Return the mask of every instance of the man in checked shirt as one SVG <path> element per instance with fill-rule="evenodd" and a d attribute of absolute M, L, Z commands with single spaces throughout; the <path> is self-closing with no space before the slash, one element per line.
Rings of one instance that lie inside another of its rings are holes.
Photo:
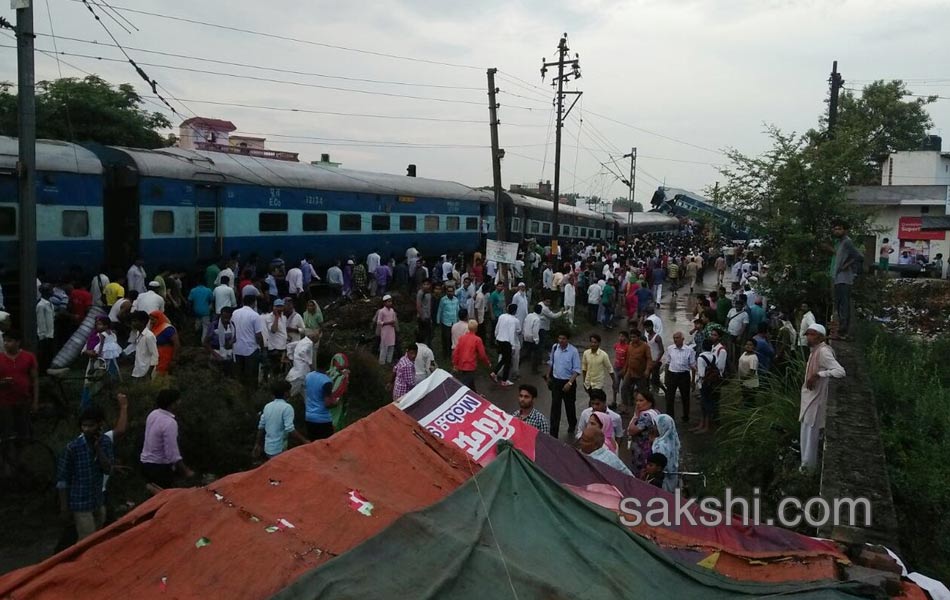
<path fill-rule="evenodd" d="M 84 410 L 80 416 L 81 435 L 68 444 L 60 461 L 57 477 L 57 488 L 59 493 L 61 512 L 64 518 L 74 520 L 79 541 L 102 527 L 105 519 L 104 489 L 103 477 L 111 473 L 114 456 L 112 439 L 102 434 L 101 426 L 104 420 L 103 411 L 97 407 L 91 407 Z"/>
<path fill-rule="evenodd" d="M 524 422 L 535 427 L 542 433 L 546 434 L 550 432 L 550 426 L 546 417 L 533 406 L 538 393 L 537 388 L 529 384 L 523 384 L 519 386 L 518 404 L 520 408 L 511 414 Z"/>

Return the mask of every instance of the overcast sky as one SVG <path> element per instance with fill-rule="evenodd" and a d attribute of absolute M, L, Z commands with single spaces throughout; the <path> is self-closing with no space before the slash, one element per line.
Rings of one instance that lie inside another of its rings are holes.
<path fill-rule="evenodd" d="M 765 122 L 798 132 L 815 125 L 824 108 L 831 61 L 837 59 L 847 87 L 858 87 L 875 78 L 905 78 L 916 92 L 950 96 L 950 68 L 945 66 L 946 24 L 950 22 L 950 3 L 945 0 L 856 1 L 826 0 L 578 0 L 482 1 L 414 0 L 368 2 L 208 0 L 118 0 L 120 6 L 355 49 L 467 66 L 444 66 L 267 37 L 123 11 L 136 28 L 127 32 L 106 15 L 101 19 L 137 62 L 298 82 L 291 85 L 142 65 L 180 103 L 168 98 L 184 117 L 196 115 L 233 120 L 240 132 L 266 135 L 269 147 L 300 152 L 302 160 L 318 159 L 323 151 L 350 168 L 404 174 L 407 163 L 418 164 L 418 175 L 478 185 L 491 184 L 485 68 L 499 68 L 500 140 L 508 155 L 502 165 L 504 185 L 552 179 L 554 153 L 550 77 L 542 84 L 539 71 L 542 56 L 552 60 L 560 33 L 568 31 L 571 50 L 579 53 L 583 77 L 571 88 L 585 91 L 564 128 L 561 191 L 612 197 L 626 194 L 624 186 L 599 163 L 626 174 L 630 163 L 619 155 L 638 147 L 637 200 L 647 201 L 659 182 L 698 191 L 717 180 L 715 165 L 725 158 L 716 150 L 731 147 L 758 154 L 769 144 L 762 132 Z M 75 0 L 50 0 L 55 35 L 112 43 L 83 5 Z M 83 75 L 65 62 L 116 83 L 131 82 L 145 95 L 152 94 L 127 63 L 63 56 L 62 75 Z M 316 114 L 214 105 L 208 101 L 321 111 L 472 121 L 468 123 Z M 117 48 L 57 39 L 59 51 L 121 59 Z M 930 108 L 937 134 L 950 125 L 950 100 L 940 100 Z M 16 81 L 15 50 L 1 49 L 0 79 Z M 37 79 L 58 77 L 56 60 L 37 53 Z M 51 32 L 46 2 L 36 4 L 36 32 Z M 412 84 L 381 84 L 320 77 L 316 74 Z M 268 69 L 251 69 L 196 60 L 236 61 Z M 53 39 L 41 35 L 36 47 L 52 50 Z M 454 102 L 386 96 L 379 93 L 437 98 Z M 374 92 L 369 94 L 312 87 L 329 86 Z M 408 147 L 353 146 L 367 144 L 416 144 Z M 142 49 L 179 54 L 190 58 L 155 55 Z M 13 21 L 13 12 L 5 6 L 2 13 Z"/>

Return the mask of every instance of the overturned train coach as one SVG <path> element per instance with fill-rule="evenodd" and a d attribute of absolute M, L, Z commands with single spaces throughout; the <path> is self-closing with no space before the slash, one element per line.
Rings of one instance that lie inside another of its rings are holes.
<path fill-rule="evenodd" d="M 53 278 L 77 268 L 89 272 L 103 265 L 125 268 L 139 255 L 153 264 L 190 268 L 234 251 L 268 257 L 277 249 L 294 258 L 312 252 L 323 265 L 348 255 L 364 256 L 375 249 L 384 256 L 401 254 L 412 244 L 427 256 L 450 252 L 474 252 L 496 233 L 494 194 L 452 182 L 221 153 L 167 148 L 150 150 L 42 140 L 37 143 L 37 216 L 38 266 Z M 17 139 L 0 136 L 0 255 L 8 270 L 15 265 L 18 245 Z M 532 238 L 548 242 L 553 233 L 553 207 L 549 201 L 514 194 L 502 193 L 507 239 L 515 241 Z M 608 243 L 628 230 L 621 218 L 563 204 L 559 209 L 559 238 L 562 242 L 580 239 Z M 676 220 L 665 216 L 647 226 L 651 230 L 669 229 Z"/>

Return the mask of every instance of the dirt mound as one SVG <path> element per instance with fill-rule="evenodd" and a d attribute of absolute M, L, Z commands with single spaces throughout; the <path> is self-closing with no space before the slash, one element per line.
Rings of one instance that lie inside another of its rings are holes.
<path fill-rule="evenodd" d="M 858 309 L 858 313 L 862 318 L 880 323 L 890 331 L 921 336 L 931 338 L 950 332 L 950 281 L 934 279 L 905 278 L 886 280 L 879 292 L 877 301 Z"/>

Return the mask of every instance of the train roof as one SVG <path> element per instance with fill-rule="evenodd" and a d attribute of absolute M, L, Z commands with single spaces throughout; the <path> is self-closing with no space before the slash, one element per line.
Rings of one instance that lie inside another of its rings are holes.
<path fill-rule="evenodd" d="M 53 171 L 86 174 L 101 174 L 103 170 L 101 162 L 95 154 L 79 145 L 63 141 L 41 139 L 36 142 L 36 169 L 42 171 Z M 14 169 L 18 161 L 18 138 L 0 135 L 0 168 L 7 169 Z"/>
<path fill-rule="evenodd" d="M 488 193 L 454 182 L 356 170 L 216 152 L 191 150 L 171 147 L 151 150 L 115 147 L 131 159 L 139 173 L 146 176 L 200 181 L 242 183 L 272 187 L 285 187 L 376 194 L 390 194 L 483 202 L 491 202 L 492 196 Z"/>
<path fill-rule="evenodd" d="M 648 212 L 635 212 L 628 217 L 628 212 L 618 212 L 612 213 L 615 219 L 621 226 L 640 227 L 652 227 L 669 226 L 674 227 L 679 225 L 679 218 L 660 212 L 650 211 Z"/>
<path fill-rule="evenodd" d="M 505 192 L 511 199 L 515 205 L 546 210 L 550 211 L 553 210 L 553 202 L 549 200 L 541 199 L 510 192 Z M 599 220 L 610 220 L 610 218 L 601 213 L 580 207 L 573 206 L 563 203 L 559 205 L 559 212 L 565 214 L 577 217 Z"/>

